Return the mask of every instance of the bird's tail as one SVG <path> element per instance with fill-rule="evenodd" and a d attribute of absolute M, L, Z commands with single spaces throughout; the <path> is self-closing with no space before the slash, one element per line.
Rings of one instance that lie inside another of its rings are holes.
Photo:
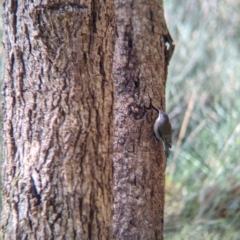
<path fill-rule="evenodd" d="M 166 157 L 167 159 L 169 156 L 169 147 L 165 142 L 164 145 L 164 149 Z"/>

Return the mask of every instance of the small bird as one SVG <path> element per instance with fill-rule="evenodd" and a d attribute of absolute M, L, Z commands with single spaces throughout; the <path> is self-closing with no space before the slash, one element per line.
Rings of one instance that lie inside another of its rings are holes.
<path fill-rule="evenodd" d="M 166 157 L 170 156 L 169 155 L 169 148 L 171 148 L 172 144 L 172 130 L 168 115 L 163 111 L 159 109 L 159 110 L 155 108 L 159 113 L 159 115 L 155 122 L 154 126 L 154 130 L 155 136 L 157 139 L 162 141 L 164 146 L 164 149 Z"/>

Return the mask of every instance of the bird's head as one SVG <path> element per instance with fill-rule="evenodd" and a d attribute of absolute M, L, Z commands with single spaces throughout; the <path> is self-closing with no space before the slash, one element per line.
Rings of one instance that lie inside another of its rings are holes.
<path fill-rule="evenodd" d="M 161 121 L 166 122 L 170 121 L 169 120 L 169 117 L 168 116 L 165 112 L 160 109 L 158 110 L 159 112 L 159 116 L 158 117 Z"/>

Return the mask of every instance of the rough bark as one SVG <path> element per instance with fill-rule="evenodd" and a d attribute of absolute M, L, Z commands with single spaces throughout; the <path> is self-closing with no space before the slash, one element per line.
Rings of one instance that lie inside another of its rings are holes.
<path fill-rule="evenodd" d="M 164 180 L 165 162 L 165 158 L 162 145 L 154 140 L 153 135 L 153 125 L 157 115 L 150 106 L 165 108 L 165 87 L 168 61 L 170 60 L 172 47 L 168 48 L 164 45 L 167 41 L 171 45 L 171 39 L 165 24 L 162 1 L 156 0 L 127 1 L 115 0 L 116 23 L 118 32 L 115 45 L 113 70 L 115 83 L 114 96 L 114 162 L 114 233 L 117 239 L 163 239 Z"/>
<path fill-rule="evenodd" d="M 153 125 L 157 115 L 150 106 L 165 108 L 165 84 L 169 57 L 165 44 L 168 34 L 164 19 L 162 1 L 156 0 L 127 1 L 115 0 L 115 10 L 113 0 L 34 0 L 6 0 L 4 6 L 4 17 L 5 73 L 3 91 L 4 96 L 3 117 L 3 186 L 2 227 L 3 239 L 152 239 L 163 239 L 164 180 L 165 159 L 162 145 L 153 139 Z"/>
<path fill-rule="evenodd" d="M 113 138 L 113 81 L 111 71 L 115 35 L 113 21 L 113 3 L 109 0 L 105 1 L 99 0 L 78 1 L 70 0 L 50 1 L 6 0 L 4 5 L 5 53 L 5 72 L 3 92 L 4 96 L 3 161 L 3 197 L 2 228 L 4 239 L 112 239 L 112 158 Z"/>

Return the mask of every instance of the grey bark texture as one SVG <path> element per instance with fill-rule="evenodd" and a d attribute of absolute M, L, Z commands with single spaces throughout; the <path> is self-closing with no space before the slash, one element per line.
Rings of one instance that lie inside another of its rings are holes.
<path fill-rule="evenodd" d="M 5 71 L 3 89 L 4 100 L 3 107 L 3 124 L 2 207 L 1 222 L 3 239 L 17 240 L 31 239 L 163 239 L 164 178 L 165 160 L 162 144 L 154 142 L 153 133 L 153 124 L 158 114 L 151 109 L 151 105 L 164 107 L 166 72 L 168 61 L 166 54 L 165 37 L 168 33 L 164 19 L 162 1 L 156 0 L 147 1 L 93 0 L 80 1 L 76 0 L 6 0 L 4 4 L 4 23 Z"/>

